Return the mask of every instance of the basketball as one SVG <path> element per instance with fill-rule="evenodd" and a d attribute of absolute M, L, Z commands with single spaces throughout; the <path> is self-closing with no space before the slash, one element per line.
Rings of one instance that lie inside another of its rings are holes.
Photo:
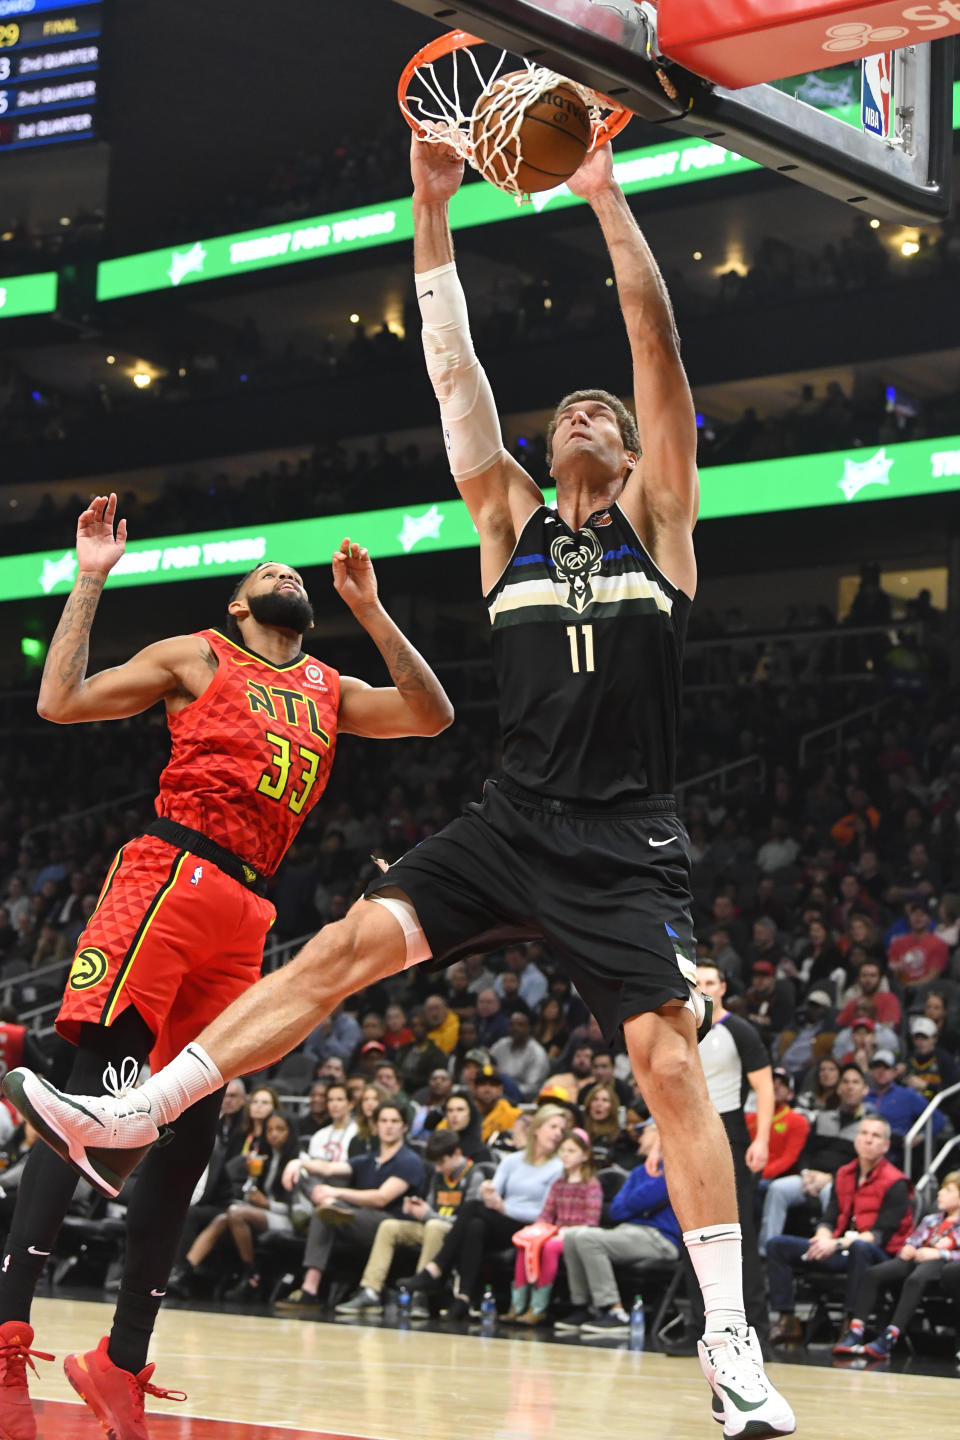
<path fill-rule="evenodd" d="M 569 178 L 579 167 L 589 147 L 592 130 L 591 120 L 581 95 L 571 83 L 563 81 L 547 86 L 524 106 L 518 129 L 514 130 L 515 89 L 528 78 L 525 70 L 502 75 L 481 98 L 473 114 L 471 133 L 475 164 L 490 182 L 500 186 L 513 180 L 521 193 L 533 193 L 554 188 Z"/>

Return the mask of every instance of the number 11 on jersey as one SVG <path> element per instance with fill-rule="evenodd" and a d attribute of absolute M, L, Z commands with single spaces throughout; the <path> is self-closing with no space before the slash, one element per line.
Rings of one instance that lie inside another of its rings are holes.
<path fill-rule="evenodd" d="M 569 642 L 571 665 L 574 674 L 579 674 L 582 668 L 585 672 L 594 672 L 595 668 L 594 660 L 593 627 L 590 623 L 579 627 L 573 626 L 565 627 Z M 581 667 L 580 650 L 580 642 L 582 638 L 583 662 Z"/>

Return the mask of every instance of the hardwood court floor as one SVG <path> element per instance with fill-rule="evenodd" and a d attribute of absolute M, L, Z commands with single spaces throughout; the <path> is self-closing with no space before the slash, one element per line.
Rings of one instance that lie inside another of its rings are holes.
<path fill-rule="evenodd" d="M 186 1404 L 148 1400 L 151 1440 L 586 1440 L 720 1440 L 697 1361 L 604 1348 L 364 1326 L 173 1310 L 162 1313 L 152 1353 L 158 1385 L 188 1391 Z M 892 1440 L 925 1434 L 945 1437 L 956 1433 L 960 1382 L 954 1377 L 856 1372 L 774 1364 L 770 1373 L 796 1409 L 801 1440 L 860 1440 L 870 1434 Z M 60 1364 L 67 1351 L 92 1348 L 108 1327 L 112 1309 L 100 1303 L 45 1299 L 33 1307 L 37 1347 L 57 1354 L 55 1366 L 37 1361 L 40 1377 L 31 1377 L 31 1392 L 38 1400 L 39 1440 L 102 1440 L 102 1431 L 65 1381 Z"/>

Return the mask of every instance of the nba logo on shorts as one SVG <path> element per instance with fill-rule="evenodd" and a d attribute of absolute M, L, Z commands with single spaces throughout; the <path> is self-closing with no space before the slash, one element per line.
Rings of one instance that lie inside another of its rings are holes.
<path fill-rule="evenodd" d="M 890 134 L 893 56 L 889 51 L 862 59 L 862 127 L 865 132 L 885 140 Z"/>
<path fill-rule="evenodd" d="M 203 869 L 202 865 L 197 865 L 194 870 L 190 881 L 191 885 L 198 886 L 203 873 Z"/>

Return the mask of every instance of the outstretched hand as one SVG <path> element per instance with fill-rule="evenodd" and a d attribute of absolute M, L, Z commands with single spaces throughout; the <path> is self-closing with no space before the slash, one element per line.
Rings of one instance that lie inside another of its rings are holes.
<path fill-rule="evenodd" d="M 99 496 L 93 498 L 78 520 L 76 545 L 78 568 L 81 572 L 100 574 L 105 577 L 116 564 L 124 552 L 127 535 L 126 519 L 121 519 L 114 530 L 118 497 L 112 492 L 109 497 Z"/>
<path fill-rule="evenodd" d="M 576 171 L 566 182 L 569 189 L 574 195 L 589 201 L 615 184 L 613 169 L 613 153 L 609 141 L 588 152 Z"/>
<path fill-rule="evenodd" d="M 462 182 L 464 173 L 464 161 L 450 145 L 420 140 L 414 133 L 411 144 L 411 173 L 413 181 L 415 198 L 422 203 L 435 203 L 448 201 L 456 192 Z"/>
<path fill-rule="evenodd" d="M 367 549 L 346 537 L 332 557 L 334 588 L 353 612 L 377 604 L 378 590 L 374 568 Z"/>

